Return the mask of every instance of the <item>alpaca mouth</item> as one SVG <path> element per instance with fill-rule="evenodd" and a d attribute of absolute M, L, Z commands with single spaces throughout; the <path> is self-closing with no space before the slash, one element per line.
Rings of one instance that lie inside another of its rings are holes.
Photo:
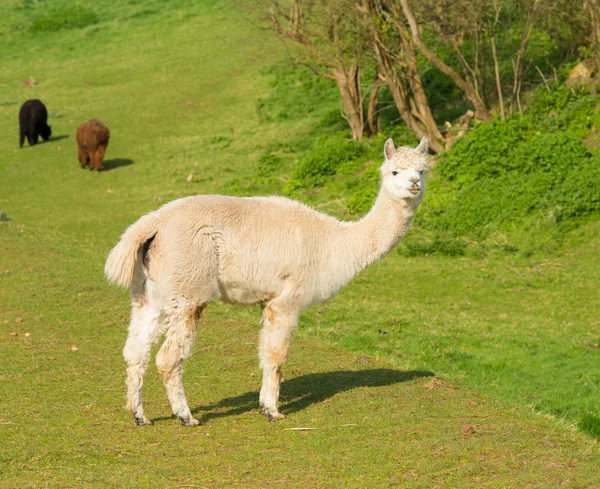
<path fill-rule="evenodd" d="M 411 193 L 416 195 L 417 194 L 420 192 L 420 188 L 416 187 L 412 187 L 414 188 L 408 189 Z"/>

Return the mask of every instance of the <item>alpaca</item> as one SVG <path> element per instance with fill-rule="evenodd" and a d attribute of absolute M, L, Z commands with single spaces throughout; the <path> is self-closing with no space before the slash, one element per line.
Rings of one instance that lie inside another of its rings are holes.
<path fill-rule="evenodd" d="M 109 141 L 110 135 L 108 127 L 98 120 L 94 119 L 90 119 L 80 125 L 76 133 L 76 138 L 78 157 L 82 169 L 89 165 L 91 170 L 95 169 L 99 171 L 102 169 L 104 155 Z"/>
<path fill-rule="evenodd" d="M 27 101 L 21 106 L 19 114 L 20 134 L 20 146 L 22 149 L 26 136 L 28 141 L 29 145 L 34 145 L 38 143 L 39 135 L 47 142 L 51 135 L 51 127 L 47 125 L 47 120 L 48 114 L 45 106 L 39 99 L 32 99 Z"/>
<path fill-rule="evenodd" d="M 284 417 L 277 408 L 281 376 L 281 365 L 287 359 L 290 341 L 300 313 L 314 303 L 325 301 L 337 293 L 355 276 L 368 266 L 384 258 L 407 232 L 413 216 L 423 197 L 425 186 L 423 173 L 426 169 L 427 141 L 424 137 L 416 149 L 401 147 L 396 150 L 390 138 L 384 145 L 385 160 L 381 168 L 382 184 L 374 206 L 364 218 L 355 222 L 343 222 L 309 208 L 301 203 L 280 197 L 232 197 L 217 195 L 192 196 L 176 200 L 142 217 L 127 229 L 108 257 L 104 273 L 109 281 L 130 288 L 132 300 L 132 311 L 129 333 L 123 352 L 127 367 L 127 409 L 133 412 L 134 422 L 138 425 L 150 424 L 142 408 L 142 385 L 152 346 L 165 333 L 167 338 L 156 356 L 158 371 L 165 385 L 172 410 L 184 426 L 198 425 L 188 406 L 182 383 L 183 360 L 190 355 L 196 336 L 197 323 L 206 305 L 214 300 L 240 305 L 261 305 L 261 326 L 259 354 L 263 376 L 259 399 L 261 411 L 271 422 Z"/>

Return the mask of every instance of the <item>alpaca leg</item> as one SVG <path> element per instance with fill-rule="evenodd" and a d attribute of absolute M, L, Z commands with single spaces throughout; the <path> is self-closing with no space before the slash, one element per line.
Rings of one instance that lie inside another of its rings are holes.
<path fill-rule="evenodd" d="M 96 150 L 90 153 L 90 170 L 98 169 L 98 164 L 97 159 L 98 151 L 96 148 Z"/>
<path fill-rule="evenodd" d="M 187 402 L 182 382 L 183 364 L 185 358 L 190 357 L 196 336 L 197 323 L 205 306 L 190 305 L 182 307 L 177 307 L 169 315 L 168 319 L 169 327 L 166 340 L 157 355 L 156 362 L 159 373 L 165 385 L 173 414 L 177 416 L 184 426 L 195 426 L 201 423 L 192 416 Z"/>
<path fill-rule="evenodd" d="M 144 415 L 142 403 L 142 389 L 145 372 L 148 366 L 151 348 L 160 336 L 160 311 L 150 303 L 134 300 L 132 304 L 132 314 L 128 337 L 122 354 L 127 364 L 127 402 L 126 409 L 132 411 L 135 424 L 140 425 L 152 424 Z"/>
<path fill-rule="evenodd" d="M 77 149 L 78 153 L 78 159 L 81 165 L 82 169 L 86 167 L 89 162 L 88 154 L 86 153 L 88 152 L 83 149 L 79 145 Z"/>
<path fill-rule="evenodd" d="M 105 146 L 102 146 L 98 147 L 95 153 L 95 169 L 100 172 L 103 168 L 103 160 L 106 148 Z"/>
<path fill-rule="evenodd" d="M 297 323 L 297 315 L 283 312 L 275 306 L 269 304 L 263 308 L 261 320 L 262 326 L 259 351 L 260 365 L 263 371 L 263 377 L 259 400 L 262 414 L 266 416 L 271 421 L 275 421 L 284 417 L 277 408 L 281 378 L 281 365 L 287 358 L 291 339 Z"/>

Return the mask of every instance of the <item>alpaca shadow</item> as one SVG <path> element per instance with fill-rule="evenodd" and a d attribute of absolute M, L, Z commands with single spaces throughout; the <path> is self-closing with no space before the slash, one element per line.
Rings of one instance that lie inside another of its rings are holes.
<path fill-rule="evenodd" d="M 103 163 L 103 171 L 108 171 L 113 170 L 117 168 L 130 165 L 134 163 L 134 161 L 130 159 L 125 158 L 123 159 L 118 159 L 104 160 Z"/>
<path fill-rule="evenodd" d="M 314 404 L 321 402 L 342 392 L 361 387 L 380 387 L 409 381 L 417 378 L 434 376 L 433 372 L 425 371 L 401 371 L 389 369 L 374 369 L 370 370 L 324 372 L 303 375 L 285 381 L 281 383 L 280 404 L 281 410 L 285 415 L 300 411 Z M 211 405 L 195 407 L 192 411 L 193 415 L 201 414 L 199 420 L 204 423 L 213 418 L 239 415 L 252 410 L 258 410 L 259 391 L 251 391 L 235 397 L 227 398 Z M 164 417 L 153 420 L 173 419 Z"/>
<path fill-rule="evenodd" d="M 54 136 L 51 136 L 47 142 L 54 142 L 69 138 L 69 135 L 58 135 Z"/>
<path fill-rule="evenodd" d="M 60 140 L 69 138 L 69 136 L 67 135 L 59 135 L 55 136 L 51 136 L 46 142 L 43 138 L 39 138 L 37 143 L 33 145 L 29 144 L 27 139 L 25 139 L 24 144 L 20 149 L 24 149 L 31 148 L 36 146 L 55 142 L 60 141 Z"/>

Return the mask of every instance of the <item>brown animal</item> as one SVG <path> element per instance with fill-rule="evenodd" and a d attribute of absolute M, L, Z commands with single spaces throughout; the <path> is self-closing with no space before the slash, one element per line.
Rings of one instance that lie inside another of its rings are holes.
<path fill-rule="evenodd" d="M 76 140 L 78 148 L 78 158 L 83 169 L 89 164 L 91 170 L 101 170 L 104 156 L 109 141 L 110 133 L 108 127 L 100 121 L 95 119 L 91 119 L 81 124 L 76 133 Z"/>
<path fill-rule="evenodd" d="M 36 84 L 38 83 L 36 79 L 32 77 L 31 76 L 28 80 L 24 80 L 22 83 L 23 88 L 24 87 L 37 85 Z"/>

